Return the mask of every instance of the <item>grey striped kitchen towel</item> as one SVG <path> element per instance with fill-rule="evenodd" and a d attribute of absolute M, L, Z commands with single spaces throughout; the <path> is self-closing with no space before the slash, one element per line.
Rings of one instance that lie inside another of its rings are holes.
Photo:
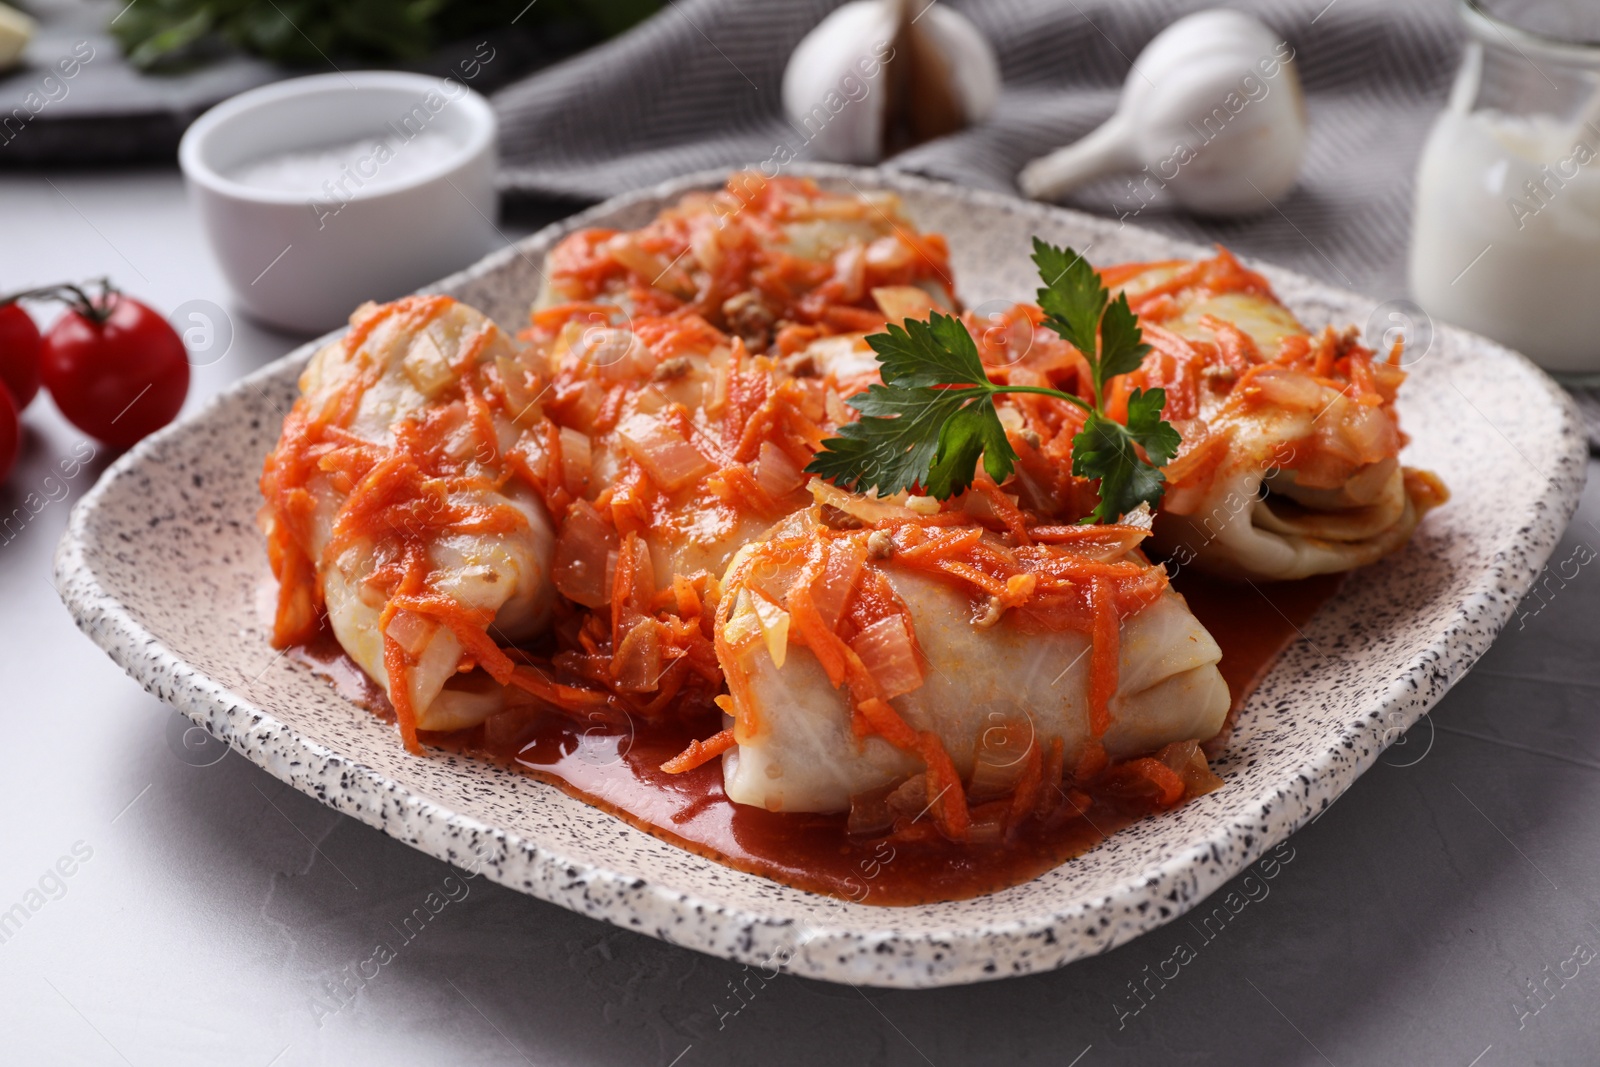
<path fill-rule="evenodd" d="M 809 159 L 806 133 L 783 118 L 779 87 L 787 58 L 801 37 L 837 5 L 837 0 L 678 0 L 626 35 L 499 91 L 493 98 L 502 123 L 502 188 L 511 196 L 595 200 L 693 171 L 718 166 L 755 166 L 784 151 Z M 1293 192 L 1248 218 L 1199 220 L 1176 209 L 1140 211 L 1138 223 L 1190 241 L 1216 242 L 1382 300 L 1406 296 L 1405 267 L 1415 163 L 1429 125 L 1444 103 L 1464 41 L 1453 0 L 1237 0 L 1227 5 L 1256 14 L 1294 47 L 1312 128 L 1302 178 Z M 1177 17 L 1209 5 L 1202 0 L 938 0 L 967 14 L 997 50 L 1005 85 L 1000 104 L 985 123 L 906 151 L 884 165 L 993 190 L 1015 192 L 1015 174 L 1027 161 L 1085 134 L 1110 115 L 1134 58 L 1153 36 Z M 1138 205 L 1123 182 L 1112 179 L 1090 186 L 1067 201 L 1071 206 L 1115 217 Z M 1600 400 L 1588 404 L 1591 441 L 1600 446 Z"/>

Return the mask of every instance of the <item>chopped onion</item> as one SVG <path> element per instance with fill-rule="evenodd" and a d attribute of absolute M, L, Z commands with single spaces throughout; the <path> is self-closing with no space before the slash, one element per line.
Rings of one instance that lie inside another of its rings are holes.
<path fill-rule="evenodd" d="M 596 608 L 609 604 L 612 592 L 608 572 L 608 555 L 615 551 L 619 542 L 615 531 L 589 502 L 579 499 L 568 510 L 554 548 L 552 567 L 552 581 L 558 591 L 570 600 L 587 607 Z"/>
<path fill-rule="evenodd" d="M 399 610 L 390 620 L 385 630 L 387 636 L 392 637 L 411 657 L 420 657 L 437 628 L 436 624 L 422 616 L 407 610 Z"/>
<path fill-rule="evenodd" d="M 734 650 L 742 650 L 746 644 L 753 641 L 762 634 L 760 623 L 751 602 L 755 594 L 747 587 L 739 589 L 734 609 L 722 629 L 722 637 Z"/>
<path fill-rule="evenodd" d="M 654 370 L 655 361 L 648 348 L 629 330 L 604 326 L 596 326 L 585 330 L 574 350 L 584 362 L 596 368 L 605 380 L 613 382 L 635 381 L 650 374 Z"/>
<path fill-rule="evenodd" d="M 471 419 L 465 404 L 460 401 L 454 401 L 439 408 L 431 414 L 430 425 L 442 438 L 441 450 L 452 459 L 462 463 L 478 453 L 479 443 L 476 423 Z"/>
<path fill-rule="evenodd" d="M 691 236 L 690 242 L 695 258 L 706 272 L 715 272 L 721 264 L 724 258 L 722 246 L 719 241 L 719 236 L 722 232 L 720 225 L 697 227 Z"/>
<path fill-rule="evenodd" d="M 1006 803 L 991 803 L 973 808 L 970 813 L 967 841 L 973 844 L 997 844 L 1003 839 L 1008 809 Z"/>
<path fill-rule="evenodd" d="M 637 413 L 630 416 L 618 426 L 618 434 L 630 455 L 643 467 L 658 487 L 670 492 L 712 471 L 711 464 L 673 428 L 660 419 L 649 415 Z"/>
<path fill-rule="evenodd" d="M 814 580 L 811 588 L 813 604 L 825 626 L 831 630 L 836 628 L 848 605 L 867 557 L 867 545 L 861 537 L 835 538 L 829 546 L 822 573 Z"/>
<path fill-rule="evenodd" d="M 898 325 L 906 319 L 927 319 L 931 313 L 943 310 L 926 291 L 914 286 L 885 286 L 872 289 L 871 294 L 879 309 L 890 323 Z"/>
<path fill-rule="evenodd" d="M 823 402 L 824 410 L 827 420 L 837 425 L 850 421 L 852 413 L 835 390 L 830 389 L 823 395 Z"/>
<path fill-rule="evenodd" d="M 1375 361 L 1372 366 L 1374 383 L 1381 397 L 1386 404 L 1393 403 L 1396 397 L 1398 389 L 1406 377 L 1406 373 L 1398 367 L 1382 361 Z"/>
<path fill-rule="evenodd" d="M 428 332 L 421 332 L 414 340 L 402 362 L 402 369 L 413 385 L 424 397 L 431 400 L 455 381 L 456 377 L 448 359 Z"/>
<path fill-rule="evenodd" d="M 763 441 L 760 447 L 758 456 L 753 466 L 756 482 L 767 495 L 778 501 L 800 488 L 804 481 L 800 467 L 793 462 L 784 451 L 768 441 Z"/>
<path fill-rule="evenodd" d="M 544 485 L 550 474 L 550 453 L 544 445 L 544 434 L 538 430 L 523 430 L 522 437 L 518 437 L 516 443 L 506 450 L 507 454 L 514 453 L 522 457 L 522 461 L 545 490 L 549 490 L 550 486 Z"/>
<path fill-rule="evenodd" d="M 864 252 L 861 245 L 852 242 L 833 255 L 833 282 L 838 290 L 838 302 L 846 304 L 852 304 L 859 301 L 864 292 L 865 272 Z"/>
<path fill-rule="evenodd" d="M 1190 797 L 1201 796 L 1215 791 L 1224 785 L 1224 781 L 1211 770 L 1197 740 L 1170 743 L 1157 753 L 1157 758 L 1178 774 L 1184 781 L 1186 795 Z"/>
<path fill-rule="evenodd" d="M 646 280 L 648 284 L 686 298 L 694 295 L 695 288 L 687 273 L 675 264 L 664 261 L 656 254 L 640 247 L 635 241 L 632 234 L 620 233 L 607 241 L 604 248 L 611 258 Z"/>
<path fill-rule="evenodd" d="M 1328 404 L 1327 388 L 1319 383 L 1309 375 L 1289 369 L 1265 368 L 1254 376 L 1249 383 L 1255 393 L 1268 402 L 1292 409 L 1320 411 Z"/>
<path fill-rule="evenodd" d="M 790 613 L 757 591 L 749 590 L 749 602 L 775 667 L 781 669 L 785 664 L 790 622 Z"/>
<path fill-rule="evenodd" d="M 917 513 L 901 504 L 907 498 L 902 494 L 883 499 L 871 495 L 850 493 L 820 478 L 813 478 L 807 486 L 816 502 L 823 505 L 830 505 L 871 525 L 888 520 L 913 520 L 919 517 Z"/>
<path fill-rule="evenodd" d="M 865 261 L 868 266 L 885 273 L 901 270 L 911 265 L 915 257 L 914 251 L 896 235 L 886 235 L 877 238 L 870 242 L 865 251 Z"/>
<path fill-rule="evenodd" d="M 970 516 L 980 522 L 993 526 L 1006 527 L 1006 516 L 1002 514 L 989 494 L 976 491 L 965 492 L 960 499 L 960 507 Z M 1018 502 L 1016 495 L 1009 493 L 1000 493 L 1014 508 Z M 925 500 L 934 500 L 934 498 L 912 497 L 907 503 L 914 507 L 922 507 L 915 502 Z"/>
<path fill-rule="evenodd" d="M 988 727 L 981 736 L 967 793 L 973 804 L 1013 794 L 1026 768 L 1029 749 L 1037 742 L 1032 725 L 1012 721 Z"/>
<path fill-rule="evenodd" d="M 498 356 L 495 361 L 496 367 L 513 420 L 518 425 L 526 426 L 535 424 L 542 420 L 543 414 L 538 404 L 537 377 L 519 361 L 505 356 Z"/>
<path fill-rule="evenodd" d="M 657 589 L 655 580 L 653 560 L 647 543 L 643 538 L 630 534 L 621 546 L 621 553 L 631 553 L 631 578 L 624 604 L 623 619 L 650 614 L 650 604 Z M 608 562 L 609 579 L 613 584 L 612 600 L 616 598 L 615 580 L 618 561 Z"/>
<path fill-rule="evenodd" d="M 1380 499 L 1399 466 L 1397 459 L 1393 457 L 1386 457 L 1359 470 L 1348 479 L 1341 488 L 1341 498 L 1351 503 L 1360 506 L 1376 503 Z"/>
<path fill-rule="evenodd" d="M 1395 451 L 1391 446 L 1396 444 L 1393 424 L 1381 408 L 1357 403 L 1349 403 L 1340 427 L 1345 442 L 1358 460 L 1364 463 L 1376 462 Z"/>
<path fill-rule="evenodd" d="M 1187 740 L 1170 743 L 1156 753 L 1156 758 L 1167 765 L 1171 769 L 1181 773 L 1184 768 L 1198 749 L 1198 740 Z"/>
<path fill-rule="evenodd" d="M 650 692 L 658 687 L 662 671 L 663 625 L 654 618 L 644 617 L 637 620 L 617 645 L 610 670 L 619 690 L 634 692 Z"/>
<path fill-rule="evenodd" d="M 606 400 L 606 390 L 597 382 L 591 379 L 584 381 L 582 386 L 570 400 L 565 400 L 569 419 L 581 427 L 592 426 Z"/>
<path fill-rule="evenodd" d="M 1174 424 L 1183 437 L 1178 455 L 1162 469 L 1169 484 L 1183 482 L 1209 465 L 1213 465 L 1227 449 L 1228 437 L 1212 431 L 1202 419 L 1178 420 Z"/>
<path fill-rule="evenodd" d="M 884 699 L 891 699 L 912 691 L 923 685 L 924 677 L 904 615 L 896 613 L 868 626 L 857 634 L 851 645 L 878 686 Z"/>
<path fill-rule="evenodd" d="M 929 806 L 926 774 L 919 773 L 912 776 L 891 791 L 886 798 L 886 805 L 893 815 L 914 819 L 926 812 Z"/>
<path fill-rule="evenodd" d="M 826 397 L 832 393 L 822 381 L 814 379 L 799 379 L 794 382 L 799 395 L 796 402 L 800 413 L 807 419 L 813 422 L 822 422 L 827 414 Z"/>
<path fill-rule="evenodd" d="M 583 496 L 588 484 L 592 463 L 592 451 L 590 437 L 576 430 L 564 427 L 559 430 L 562 456 L 562 473 L 567 489 L 576 496 Z"/>
<path fill-rule="evenodd" d="M 605 243 L 604 249 L 614 261 L 647 279 L 653 279 L 661 275 L 667 268 L 668 264 L 653 253 L 639 247 L 634 241 L 631 234 L 621 233 L 613 237 Z"/>
<path fill-rule="evenodd" d="M 1035 527 L 1031 532 L 1040 544 L 1060 545 L 1074 556 L 1101 562 L 1112 562 L 1121 560 L 1138 547 L 1151 531 L 1137 525 L 1118 523 L 1112 524 Z"/>

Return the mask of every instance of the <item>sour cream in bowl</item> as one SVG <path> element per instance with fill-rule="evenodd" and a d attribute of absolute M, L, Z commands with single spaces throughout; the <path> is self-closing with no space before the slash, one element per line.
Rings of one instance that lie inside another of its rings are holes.
<path fill-rule="evenodd" d="M 295 332 L 319 332 L 336 327 L 362 301 L 392 299 L 473 262 L 492 247 L 495 236 L 495 119 L 488 101 L 458 81 L 397 72 L 354 72 L 293 79 L 246 92 L 211 109 L 191 126 L 180 143 L 179 160 L 211 248 L 243 311 L 266 324 Z"/>

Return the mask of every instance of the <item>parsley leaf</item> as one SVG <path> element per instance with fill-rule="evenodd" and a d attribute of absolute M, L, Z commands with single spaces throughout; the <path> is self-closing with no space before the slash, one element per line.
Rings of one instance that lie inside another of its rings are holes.
<path fill-rule="evenodd" d="M 1069 249 L 1058 249 L 1035 237 L 1033 260 L 1045 285 L 1037 291 L 1037 302 L 1046 315 L 1045 324 L 1093 361 L 1097 350 L 1096 336 L 1107 298 L 1098 275 L 1083 257 Z"/>
<path fill-rule="evenodd" d="M 964 385 L 989 386 L 989 382 L 973 339 L 958 319 L 934 312 L 928 322 L 907 319 L 903 327 L 891 324 L 887 326 L 887 333 L 868 336 L 866 342 L 878 356 L 883 382 L 895 387 L 920 387 L 938 385 Z"/>
<path fill-rule="evenodd" d="M 1100 324 L 1101 349 L 1098 360 L 1092 360 L 1097 398 L 1102 398 L 1106 384 L 1113 378 L 1137 370 L 1145 357 L 1151 350 L 1151 346 L 1142 342 L 1142 332 L 1128 304 L 1126 294 L 1119 294 L 1106 310 Z"/>
<path fill-rule="evenodd" d="M 942 500 L 960 494 L 971 486 L 980 454 L 991 478 L 998 484 L 1010 474 L 1018 457 L 1011 446 L 995 409 L 991 393 L 963 407 L 947 421 L 939 437 L 939 446 L 925 483 L 926 493 Z"/>
<path fill-rule="evenodd" d="M 840 428 L 840 436 L 826 441 L 806 469 L 853 491 L 875 490 L 884 495 L 917 488 L 941 500 L 965 491 L 973 482 L 979 460 L 997 484 L 1009 476 L 1018 459 L 995 407 L 994 396 L 1004 393 L 1037 393 L 1064 399 L 1089 413 L 1082 431 L 1073 438 L 1073 475 L 1099 480 L 1100 501 L 1090 519 L 1111 522 L 1143 503 L 1159 504 L 1165 481 L 1158 467 L 1172 460 L 1181 442 L 1177 430 L 1161 419 L 1165 391 L 1135 389 L 1129 397 L 1126 423 L 1109 418 L 1103 406 L 1109 381 L 1138 368 L 1149 349 L 1124 294 L 1112 301 L 1097 272 L 1074 250 L 1057 248 L 1035 238 L 1033 259 L 1045 284 L 1037 293 L 1045 324 L 1080 351 L 1089 363 L 1095 402 L 1044 386 L 997 385 L 989 381 L 973 338 L 958 319 L 934 312 L 927 322 L 909 320 L 865 339 L 878 357 L 883 383 L 847 400 L 863 417 Z"/>
<path fill-rule="evenodd" d="M 864 414 L 860 420 L 840 427 L 840 437 L 827 440 L 805 471 L 819 474 L 853 492 L 874 489 L 882 496 L 912 489 L 923 482 L 946 439 L 946 428 L 969 401 L 986 395 L 975 389 L 935 389 L 924 386 L 908 388 L 874 385 L 866 392 L 847 401 Z M 945 448 L 953 454 L 960 442 L 953 440 Z"/>
<path fill-rule="evenodd" d="M 1119 423 L 1098 411 L 1091 413 L 1082 431 L 1073 438 L 1073 475 L 1099 479 L 1100 501 L 1091 516 L 1097 522 L 1113 522 L 1143 502 L 1155 507 L 1163 495 L 1164 477 L 1158 468 L 1173 459 L 1181 440 L 1176 430 L 1159 417 L 1165 402 L 1164 390 L 1156 388 L 1147 392 L 1136 388 L 1129 397 L 1127 425 Z M 1141 461 L 1133 445 L 1143 446 L 1151 462 Z"/>

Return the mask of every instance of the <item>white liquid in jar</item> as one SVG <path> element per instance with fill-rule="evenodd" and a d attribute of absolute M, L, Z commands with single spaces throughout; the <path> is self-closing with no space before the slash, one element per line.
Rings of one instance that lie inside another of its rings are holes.
<path fill-rule="evenodd" d="M 1600 373 L 1600 122 L 1578 124 L 1543 115 L 1515 116 L 1492 111 L 1464 113 L 1451 109 L 1440 116 L 1426 144 L 1419 167 L 1409 278 L 1417 300 L 1434 317 L 1484 334 L 1526 354 L 1546 369 L 1570 373 Z"/>
<path fill-rule="evenodd" d="M 444 132 L 424 129 L 408 137 L 389 132 L 342 144 L 267 156 L 242 165 L 227 175 L 234 181 L 253 188 L 343 201 L 358 191 L 374 191 L 403 184 L 461 155 L 461 146 Z"/>

